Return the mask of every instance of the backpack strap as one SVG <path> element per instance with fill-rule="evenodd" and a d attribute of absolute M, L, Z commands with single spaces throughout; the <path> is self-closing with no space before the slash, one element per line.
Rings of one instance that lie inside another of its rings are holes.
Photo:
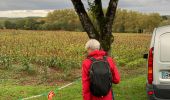
<path fill-rule="evenodd" d="M 106 61 L 107 61 L 107 56 L 103 56 L 103 60 Z"/>
<path fill-rule="evenodd" d="M 90 57 L 90 60 L 93 62 L 97 60 L 93 57 Z"/>

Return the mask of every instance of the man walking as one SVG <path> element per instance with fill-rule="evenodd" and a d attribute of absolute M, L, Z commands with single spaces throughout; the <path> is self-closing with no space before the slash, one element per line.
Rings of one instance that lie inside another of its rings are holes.
<path fill-rule="evenodd" d="M 100 50 L 100 44 L 97 40 L 93 39 L 91 39 L 86 43 L 85 47 L 88 53 L 88 54 L 87 58 L 83 61 L 82 66 L 82 86 L 83 96 L 83 100 L 114 100 L 114 97 L 112 91 L 112 83 L 117 84 L 120 82 L 120 77 L 115 63 L 112 59 L 112 58 L 107 56 L 106 52 L 102 50 Z"/>

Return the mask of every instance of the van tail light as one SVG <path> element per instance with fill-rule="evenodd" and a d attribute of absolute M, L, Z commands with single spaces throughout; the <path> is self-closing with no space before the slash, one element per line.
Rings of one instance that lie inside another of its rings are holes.
<path fill-rule="evenodd" d="M 151 84 L 152 84 L 153 80 L 153 54 L 154 48 L 152 47 L 149 52 L 148 63 L 148 83 Z"/>
<path fill-rule="evenodd" d="M 148 95 L 153 95 L 154 93 L 154 91 L 148 91 Z"/>

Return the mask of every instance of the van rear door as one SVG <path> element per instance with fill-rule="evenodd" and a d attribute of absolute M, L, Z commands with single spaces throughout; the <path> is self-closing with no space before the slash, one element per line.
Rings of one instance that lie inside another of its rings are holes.
<path fill-rule="evenodd" d="M 170 94 L 169 96 L 170 92 L 170 32 L 166 32 L 168 33 L 157 33 L 155 38 L 154 53 L 153 71 L 153 83 L 155 92 L 155 96 L 159 98 L 168 99 L 170 99 Z"/>

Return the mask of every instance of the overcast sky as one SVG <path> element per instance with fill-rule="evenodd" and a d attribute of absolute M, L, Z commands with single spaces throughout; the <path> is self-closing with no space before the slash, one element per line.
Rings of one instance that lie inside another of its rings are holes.
<path fill-rule="evenodd" d="M 51 11 L 55 9 L 60 9 L 73 8 L 71 1 L 72 0 L 0 0 L 0 17 L 19 17 L 36 16 L 46 16 L 46 14 L 50 11 Z M 149 13 L 150 12 L 156 12 L 161 14 L 162 15 L 170 15 L 170 0 L 119 0 L 119 4 L 118 7 L 121 8 L 132 10 Z M 104 7 L 106 7 L 108 2 L 108 0 L 102 0 L 103 2 Z M 83 0 L 81 1 L 85 2 L 88 0 Z"/>

